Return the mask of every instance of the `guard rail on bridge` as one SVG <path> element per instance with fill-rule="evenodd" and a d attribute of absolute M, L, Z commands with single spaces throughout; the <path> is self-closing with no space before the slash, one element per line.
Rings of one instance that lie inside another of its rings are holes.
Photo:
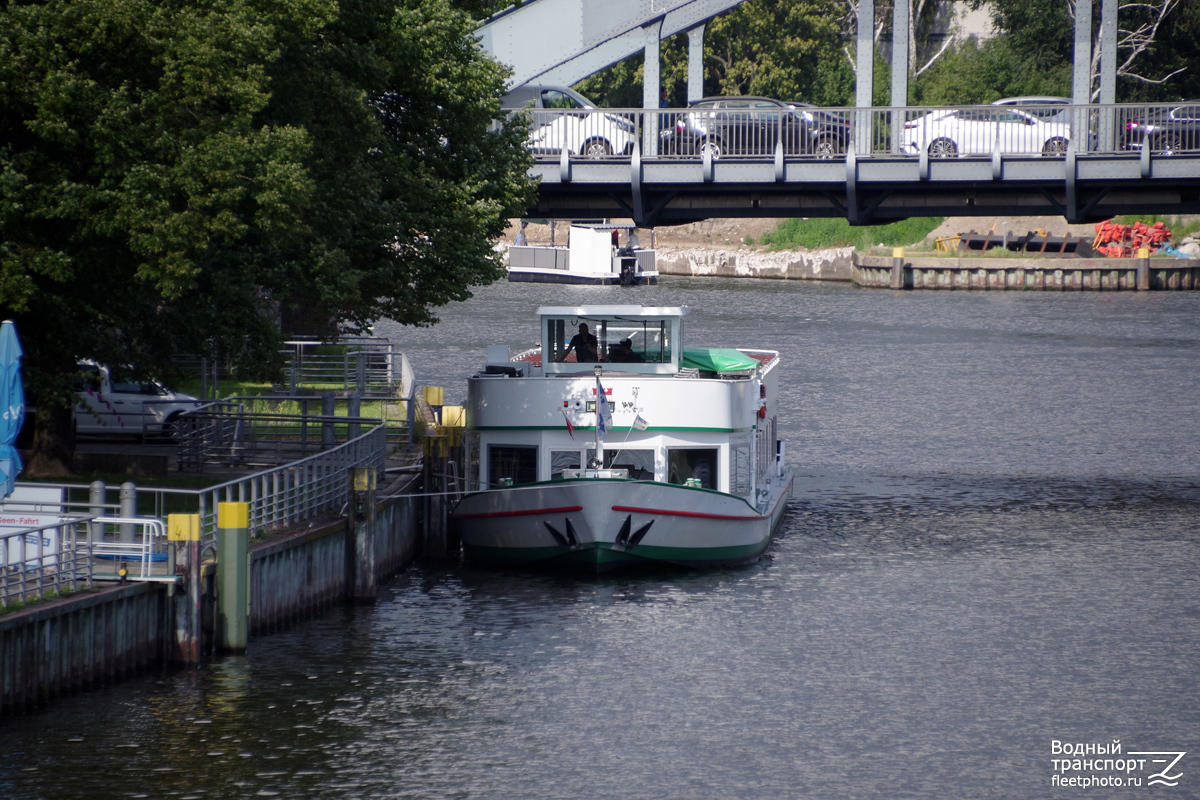
<path fill-rule="evenodd" d="M 1200 120 L 1170 117 L 1180 104 L 1059 105 L 877 108 L 782 107 L 765 103 L 761 107 L 668 109 L 525 110 L 531 121 L 530 147 L 537 161 L 531 173 L 540 179 L 539 200 L 531 215 L 563 219 L 631 217 L 640 225 L 687 222 L 710 217 L 844 216 L 855 223 L 920 215 L 1055 214 L 1077 222 L 1125 213 L 1199 213 L 1200 209 Z"/>

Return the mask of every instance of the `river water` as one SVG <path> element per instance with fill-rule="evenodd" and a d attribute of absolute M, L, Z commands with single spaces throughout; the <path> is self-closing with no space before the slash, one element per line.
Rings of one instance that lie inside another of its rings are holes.
<path fill-rule="evenodd" d="M 691 306 L 685 336 L 692 345 L 768 347 L 785 353 L 780 424 L 798 483 L 783 531 L 764 559 L 751 567 L 712 573 L 583 579 L 419 566 L 389 582 L 375 608 L 337 609 L 280 634 L 253 640 L 247 657 L 218 659 L 203 669 L 123 683 L 0 722 L 0 797 L 9 798 L 552 798 L 997 798 L 1200 797 L 1200 293 L 902 293 L 828 284 L 668 278 L 661 286 L 632 289 L 498 284 L 443 312 L 443 324 L 421 331 L 380 324 L 378 332 L 401 341 L 423 383 L 446 386 L 448 402 L 465 396 L 463 376 L 482 362 L 487 344 L 533 345 L 536 305 L 625 302 Z M 1161 757 L 1127 753 L 1188 751 L 1167 773 L 1178 786 L 1148 785 Z M 1061 745 L 1109 749 L 1117 738 L 1122 753 L 1075 765 Z"/>

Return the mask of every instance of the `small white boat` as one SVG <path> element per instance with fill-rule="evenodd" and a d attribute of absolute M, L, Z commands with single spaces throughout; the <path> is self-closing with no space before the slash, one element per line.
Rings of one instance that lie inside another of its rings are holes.
<path fill-rule="evenodd" d="M 572 224 L 569 229 L 568 246 L 511 246 L 508 251 L 508 279 L 512 282 L 529 282 L 606 285 L 610 284 L 631 285 L 658 284 L 654 250 L 641 248 L 635 241 L 622 246 L 614 246 L 614 237 L 622 230 L 630 231 L 629 226 Z"/>
<path fill-rule="evenodd" d="M 542 347 L 509 357 L 507 347 L 488 347 L 488 364 L 468 381 L 466 479 L 470 490 L 453 508 L 449 521 L 469 562 L 597 573 L 640 566 L 724 567 L 752 562 L 763 554 L 785 513 L 792 482 L 777 435 L 779 355 L 775 350 L 683 348 L 684 307 L 589 306 L 539 308 Z"/>

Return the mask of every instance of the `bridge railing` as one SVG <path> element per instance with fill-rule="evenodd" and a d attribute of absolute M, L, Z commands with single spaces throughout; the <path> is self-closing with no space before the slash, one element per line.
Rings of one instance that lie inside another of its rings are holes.
<path fill-rule="evenodd" d="M 1062 158 L 1072 146 L 1078 155 L 1137 155 L 1147 144 L 1155 157 L 1200 152 L 1200 104 L 1163 104 L 1067 105 L 1030 103 L 1021 105 L 936 106 L 858 109 L 847 107 L 778 107 L 659 109 L 538 110 L 532 114 L 530 146 L 538 160 L 558 161 L 565 157 L 628 161 L 637 145 L 642 158 L 689 161 L 739 159 L 844 159 L 851 149 L 860 156 L 919 157 L 923 151 L 932 158 L 1026 155 Z"/>

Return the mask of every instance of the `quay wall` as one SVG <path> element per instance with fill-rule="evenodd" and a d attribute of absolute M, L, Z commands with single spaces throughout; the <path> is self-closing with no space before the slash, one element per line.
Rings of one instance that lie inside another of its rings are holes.
<path fill-rule="evenodd" d="M 903 289 L 1033 290 L 1050 291 L 1137 291 L 1140 260 L 1134 258 L 1001 258 L 903 257 L 901 263 Z M 1163 291 L 1200 289 L 1200 259 L 1155 258 L 1145 260 L 1147 290 Z M 860 286 L 893 288 L 895 260 L 891 257 L 855 255 L 853 281 Z"/>
<path fill-rule="evenodd" d="M 0 616 L 0 713 L 36 706 L 53 697 L 93 688 L 162 667 L 173 631 L 168 619 L 168 602 L 172 588 L 158 583 L 130 583 L 52 601 L 23 611 Z"/>
<path fill-rule="evenodd" d="M 661 275 L 672 275 L 702 277 L 746 277 L 785 280 L 813 280 L 852 281 L 854 248 L 846 247 L 809 252 L 689 249 L 683 250 L 662 249 L 656 250 L 656 268 Z"/>
<path fill-rule="evenodd" d="M 97 584 L 98 588 L 0 616 L 0 715 L 38 706 L 52 699 L 165 668 L 177 662 L 176 606 L 188 600 L 182 586 L 167 582 L 131 582 L 123 584 Z M 350 598 L 353 580 L 351 525 L 344 516 L 317 521 L 250 547 L 249 633 L 254 637 L 277 631 Z M 373 532 L 377 582 L 405 569 L 416 556 L 422 540 L 419 511 L 422 498 L 410 496 L 421 484 L 413 475 L 379 493 L 388 496 L 377 503 Z M 203 597 L 202 652 L 210 655 L 215 641 L 217 564 L 205 563 L 202 579 Z"/>
<path fill-rule="evenodd" d="M 1029 290 L 1064 291 L 1137 291 L 1138 259 L 1086 258 L 970 258 L 929 256 L 904 258 L 904 289 Z M 762 278 L 780 280 L 811 280 L 852 282 L 861 286 L 891 288 L 893 259 L 889 256 L 862 255 L 847 247 L 808 252 L 701 249 L 658 249 L 655 265 L 662 276 Z M 1200 259 L 1154 259 L 1149 260 L 1149 290 L 1200 290 Z"/>

